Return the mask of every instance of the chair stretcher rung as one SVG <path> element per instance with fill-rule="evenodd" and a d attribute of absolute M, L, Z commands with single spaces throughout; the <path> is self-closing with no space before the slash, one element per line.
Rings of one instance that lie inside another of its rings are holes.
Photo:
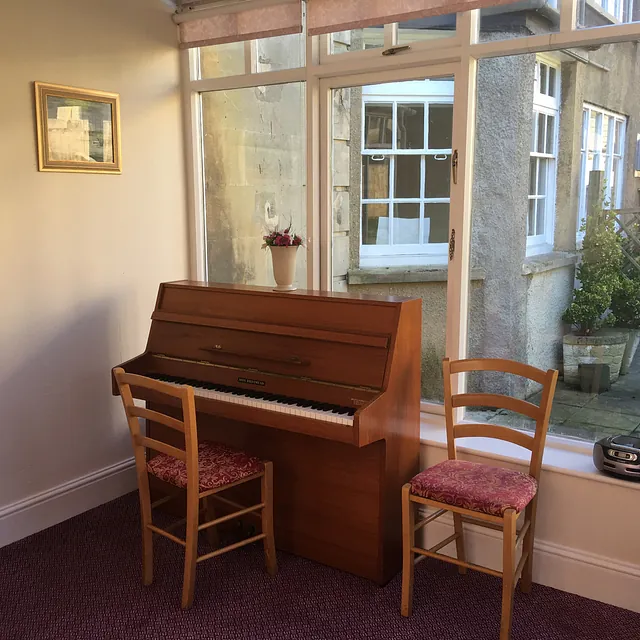
<path fill-rule="evenodd" d="M 430 552 L 435 553 L 442 548 L 446 546 L 457 539 L 459 536 L 456 532 L 427 550 Z"/>
<path fill-rule="evenodd" d="M 448 512 L 446 509 L 440 509 L 434 513 L 429 515 L 414 526 L 414 531 L 417 531 L 423 527 L 427 524 L 435 520 Z"/>
<path fill-rule="evenodd" d="M 171 540 L 181 545 L 182 546 L 186 546 L 186 542 L 183 540 L 160 528 L 151 524 L 146 525 L 150 530 Z"/>
<path fill-rule="evenodd" d="M 266 534 L 260 534 L 244 540 L 203 555 L 197 558 L 197 563 L 233 550 L 247 545 L 260 540 L 266 538 Z"/>
<path fill-rule="evenodd" d="M 441 560 L 460 566 L 476 570 L 500 578 L 502 577 L 502 572 L 477 565 L 461 561 L 455 558 L 416 547 L 412 547 L 411 552 L 425 556 L 435 558 Z"/>
<path fill-rule="evenodd" d="M 248 507 L 232 513 L 202 524 L 198 526 L 198 531 L 200 531 L 221 523 L 246 514 L 254 512 L 265 507 L 265 503 L 261 503 Z"/>
<path fill-rule="evenodd" d="M 526 551 L 524 552 L 523 552 L 514 574 L 514 587 L 523 569 L 525 563 L 528 557 L 528 552 Z"/>

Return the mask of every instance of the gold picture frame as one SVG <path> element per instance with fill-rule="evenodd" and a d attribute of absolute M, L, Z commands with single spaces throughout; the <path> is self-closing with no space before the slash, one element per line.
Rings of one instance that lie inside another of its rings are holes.
<path fill-rule="evenodd" d="M 38 156 L 38 167 L 40 171 L 121 174 L 122 168 L 120 130 L 120 117 L 119 94 L 38 82 L 34 82 L 35 94 Z"/>

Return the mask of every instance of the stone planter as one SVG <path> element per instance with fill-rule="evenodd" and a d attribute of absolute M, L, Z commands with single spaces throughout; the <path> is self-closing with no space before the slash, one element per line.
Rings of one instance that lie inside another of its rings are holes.
<path fill-rule="evenodd" d="M 607 364 L 610 369 L 610 381 L 614 382 L 618 379 L 623 358 L 628 339 L 626 335 L 617 331 L 608 333 L 600 333 L 590 336 L 578 336 L 570 334 L 563 336 L 563 359 L 564 379 L 565 383 L 580 386 L 580 380 L 578 368 L 578 364 Z"/>
<path fill-rule="evenodd" d="M 277 285 L 274 290 L 277 291 L 291 291 L 296 289 L 293 283 L 295 277 L 296 257 L 298 246 L 290 246 L 286 247 L 270 246 L 274 276 Z"/>
<path fill-rule="evenodd" d="M 635 355 L 640 344 L 640 329 L 620 329 L 620 331 L 628 335 L 628 341 L 624 353 L 620 371 L 620 375 L 626 375 L 628 372 Z"/>

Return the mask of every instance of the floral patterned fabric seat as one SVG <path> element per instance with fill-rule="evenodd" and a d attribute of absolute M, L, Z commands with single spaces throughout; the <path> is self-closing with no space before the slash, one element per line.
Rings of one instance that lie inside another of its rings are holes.
<path fill-rule="evenodd" d="M 201 492 L 227 485 L 264 471 L 264 463 L 257 458 L 219 443 L 204 441 L 198 444 L 199 487 Z M 187 488 L 187 471 L 185 462 L 166 454 L 161 453 L 152 458 L 147 464 L 148 472 L 160 479 L 182 488 Z"/>
<path fill-rule="evenodd" d="M 513 470 L 460 460 L 447 460 L 429 468 L 417 475 L 410 481 L 412 494 L 446 504 L 501 517 L 510 508 L 520 513 L 534 497 L 537 490 L 537 482 L 532 476 Z"/>

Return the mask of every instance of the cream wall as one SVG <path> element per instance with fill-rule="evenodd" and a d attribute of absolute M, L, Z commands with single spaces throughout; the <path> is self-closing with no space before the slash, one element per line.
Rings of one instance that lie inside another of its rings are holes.
<path fill-rule="evenodd" d="M 188 276 L 187 225 L 179 85 L 179 57 L 174 24 L 161 0 L 31 0 L 4 4 L 0 24 L 0 362 L 0 545 L 3 518 L 26 498 L 58 491 L 58 486 L 131 458 L 130 440 L 119 401 L 111 396 L 109 368 L 143 350 L 159 282 Z M 37 171 L 33 80 L 118 92 L 121 96 L 123 171 L 121 176 L 45 173 Z"/>

